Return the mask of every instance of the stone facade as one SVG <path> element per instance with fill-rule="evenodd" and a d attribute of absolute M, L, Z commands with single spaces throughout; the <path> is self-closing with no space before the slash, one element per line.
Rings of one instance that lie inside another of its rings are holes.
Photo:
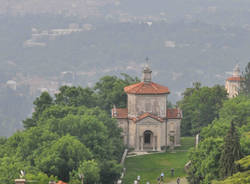
<path fill-rule="evenodd" d="M 137 151 L 146 151 L 144 150 L 160 151 L 164 149 L 168 146 L 180 146 L 180 127 L 182 116 L 181 109 L 167 109 L 167 97 L 170 92 L 169 92 L 168 88 L 152 82 L 151 79 L 151 71 L 149 67 L 145 67 L 143 71 L 143 81 L 139 83 L 125 87 L 124 89 L 127 94 L 128 98 L 127 103 L 127 108 L 120 109 L 114 107 L 112 110 L 112 117 L 117 119 L 119 125 L 123 131 L 124 145 Z"/>
<path fill-rule="evenodd" d="M 129 117 L 137 117 L 145 113 L 146 112 L 150 113 L 156 116 L 158 116 L 162 118 L 166 117 L 167 95 L 163 94 L 164 95 L 142 95 L 128 94 L 128 113 Z"/>
<path fill-rule="evenodd" d="M 232 76 L 228 78 L 227 79 L 225 85 L 226 91 L 227 89 L 228 97 L 231 98 L 232 98 L 238 95 L 240 88 L 240 83 L 242 79 L 240 75 L 240 70 L 238 65 L 235 66 L 237 67 L 235 67 L 233 72 L 233 76 Z"/>

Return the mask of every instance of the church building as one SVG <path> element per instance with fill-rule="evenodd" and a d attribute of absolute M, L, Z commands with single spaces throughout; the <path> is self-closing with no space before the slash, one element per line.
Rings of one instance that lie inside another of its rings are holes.
<path fill-rule="evenodd" d="M 225 86 L 226 90 L 228 94 L 228 97 L 231 98 L 236 97 L 238 94 L 240 89 L 240 85 L 242 78 L 240 75 L 240 70 L 239 65 L 236 65 L 233 71 L 233 75 L 231 77 L 227 78 Z"/>
<path fill-rule="evenodd" d="M 158 84 L 151 81 L 151 76 L 152 72 L 150 68 L 146 66 L 143 71 L 143 78 L 141 82 L 125 87 L 124 90 L 127 95 L 127 108 L 112 108 L 112 117 L 117 119 L 118 122 L 123 131 L 124 144 L 129 148 L 133 149 L 136 151 L 158 151 L 165 150 L 168 146 L 172 147 L 176 146 L 180 146 L 180 126 L 182 117 L 182 113 L 180 109 L 171 109 L 167 108 L 167 97 L 170 93 L 169 88 Z"/>

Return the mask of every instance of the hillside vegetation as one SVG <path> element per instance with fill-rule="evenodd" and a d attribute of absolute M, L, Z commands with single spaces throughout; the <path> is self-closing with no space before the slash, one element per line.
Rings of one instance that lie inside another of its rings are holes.
<path fill-rule="evenodd" d="M 14 179 L 19 177 L 20 170 L 25 170 L 27 179 L 36 181 L 42 184 L 46 183 L 50 180 L 62 180 L 74 184 L 80 184 L 79 174 L 85 174 L 85 182 L 90 184 L 95 182 L 112 183 L 120 176 L 121 167 L 119 163 L 124 149 L 121 134 L 121 129 L 117 127 L 117 122 L 111 118 L 109 113 L 113 104 L 117 104 L 118 108 L 126 104 L 126 95 L 123 91 L 124 86 L 134 83 L 138 80 L 124 74 L 124 79 L 119 78 L 112 76 L 107 76 L 101 79 L 93 89 L 89 88 L 73 87 L 64 86 L 60 88 L 60 92 L 53 98 L 46 92 L 42 93 L 34 102 L 34 112 L 31 117 L 24 120 L 23 122 L 25 129 L 17 132 L 9 138 L 0 138 L 0 179 L 1 183 L 12 184 Z"/>
<path fill-rule="evenodd" d="M 247 184 L 250 182 L 250 178 L 245 176 L 248 175 L 250 167 L 249 168 L 250 142 L 249 136 L 250 128 L 250 108 L 249 79 L 250 73 L 249 69 L 250 65 L 248 64 L 243 74 L 243 78 L 241 82 L 243 87 L 240 91 L 240 95 L 234 98 L 224 101 L 222 106 L 218 112 L 218 117 L 213 120 L 207 127 L 202 128 L 200 133 L 201 139 L 198 149 L 190 149 L 189 159 L 191 160 L 191 167 L 188 173 L 188 179 L 191 184 L 208 184 L 212 183 L 243 184 Z"/>

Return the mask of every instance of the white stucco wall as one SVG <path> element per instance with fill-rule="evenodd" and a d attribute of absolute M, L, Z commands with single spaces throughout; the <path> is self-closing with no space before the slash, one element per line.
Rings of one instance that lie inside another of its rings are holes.
<path fill-rule="evenodd" d="M 234 81 L 226 81 L 225 87 L 227 91 L 228 95 L 229 98 L 233 98 L 233 97 L 237 96 L 240 88 L 240 82 Z"/>
<path fill-rule="evenodd" d="M 137 117 L 146 112 L 148 112 L 152 114 L 163 118 L 166 117 L 167 96 L 167 94 L 157 95 L 140 95 L 128 94 L 128 111 L 129 117 Z"/>

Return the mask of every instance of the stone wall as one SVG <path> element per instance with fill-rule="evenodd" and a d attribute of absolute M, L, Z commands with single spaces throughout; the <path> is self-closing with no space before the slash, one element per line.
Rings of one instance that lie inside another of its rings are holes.
<path fill-rule="evenodd" d="M 135 144 L 136 134 L 136 123 L 134 121 L 130 120 L 129 121 L 129 148 L 135 148 Z"/>
<path fill-rule="evenodd" d="M 122 127 L 122 133 L 124 144 L 125 145 L 127 146 L 128 145 L 128 141 L 129 137 L 128 139 L 129 131 L 129 123 L 128 119 L 117 119 L 118 123 L 118 125 L 121 129 Z"/>
<path fill-rule="evenodd" d="M 137 117 L 141 115 L 146 112 L 148 112 L 152 114 L 163 118 L 166 117 L 167 96 L 166 94 L 158 95 L 140 95 L 128 94 L 128 113 L 129 117 Z"/>
<path fill-rule="evenodd" d="M 168 121 L 161 122 L 150 117 L 148 117 L 136 122 L 132 121 L 134 120 L 122 119 L 118 119 L 118 123 L 120 128 L 123 130 L 122 135 L 124 139 L 124 145 L 125 145 L 130 148 L 133 148 L 138 151 L 141 151 L 141 142 L 144 135 L 144 132 L 148 130 L 152 132 L 156 142 L 155 149 L 159 150 L 160 147 L 171 146 L 170 137 L 174 137 L 174 146 L 180 146 L 180 129 L 181 119 L 168 119 Z"/>
<path fill-rule="evenodd" d="M 174 146 L 180 146 L 180 127 L 181 119 L 168 119 L 167 126 L 167 146 L 170 146 L 171 144 L 170 140 L 170 136 L 173 136 L 174 138 Z"/>
<path fill-rule="evenodd" d="M 164 122 L 160 122 L 156 120 L 149 117 L 148 117 L 136 123 L 136 132 L 135 149 L 139 151 L 145 150 L 144 149 L 144 132 L 147 131 L 151 131 L 153 134 L 151 138 L 152 138 L 150 147 L 151 146 L 153 150 L 155 150 L 160 151 L 162 146 L 165 146 L 165 127 L 166 123 Z"/>

